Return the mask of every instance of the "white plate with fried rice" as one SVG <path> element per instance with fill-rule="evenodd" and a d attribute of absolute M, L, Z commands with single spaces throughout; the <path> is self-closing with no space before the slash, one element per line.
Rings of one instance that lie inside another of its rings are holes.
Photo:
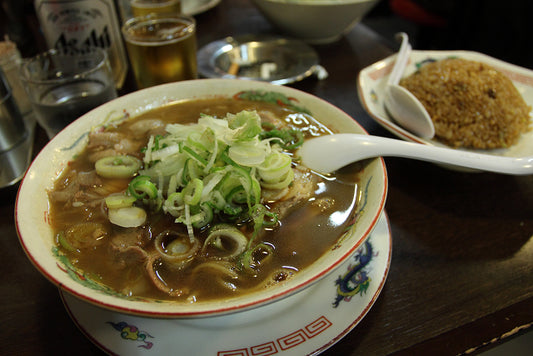
<path fill-rule="evenodd" d="M 384 94 L 387 81 L 395 61 L 396 53 L 365 68 L 359 73 L 358 82 L 358 92 L 359 98 L 365 110 L 382 126 L 393 134 L 402 139 L 413 142 L 429 145 L 452 147 L 445 144 L 437 137 L 429 140 L 423 139 L 406 130 L 397 124 L 387 112 L 384 105 Z M 404 74 L 404 78 L 415 72 L 425 64 L 448 58 L 457 58 L 484 63 L 508 77 L 512 82 L 528 106 L 533 107 L 533 71 L 528 69 L 511 64 L 477 52 L 465 51 L 427 51 L 413 50 L 407 67 Z M 530 129 L 520 135 L 519 139 L 513 144 L 505 148 L 488 149 L 456 148 L 471 151 L 481 152 L 496 155 L 515 157 L 533 156 L 533 145 L 532 114 L 530 110 L 528 117 Z"/>

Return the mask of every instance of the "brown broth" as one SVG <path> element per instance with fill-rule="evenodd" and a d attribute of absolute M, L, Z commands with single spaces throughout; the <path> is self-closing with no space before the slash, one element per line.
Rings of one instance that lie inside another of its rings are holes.
<path fill-rule="evenodd" d="M 357 169 L 340 171 L 336 176 L 318 177 L 319 181 L 313 189 L 312 197 L 292 204 L 289 214 L 283 217 L 278 226 L 266 230 L 260 237 L 263 242 L 274 248 L 273 257 L 252 275 L 231 268 L 240 277 L 232 278 L 209 269 L 194 269 L 206 259 L 197 259 L 189 266 L 177 273 L 161 266 L 157 272 L 163 276 L 167 284 L 177 290 L 183 290 L 182 295 L 172 297 L 155 288 L 149 280 L 143 263 L 125 268 L 122 263 L 117 264 L 117 253 L 109 247 L 114 235 L 134 231 L 112 225 L 107 219 L 106 213 L 100 204 L 72 204 L 70 200 L 66 202 L 51 200 L 50 214 L 53 227 L 56 233 L 62 233 L 77 224 L 88 221 L 101 224 L 107 235 L 94 247 L 69 252 L 59 244 L 60 249 L 70 260 L 72 264 L 98 281 L 125 295 L 164 299 L 175 299 L 191 302 L 236 296 L 249 292 L 284 279 L 286 274 L 296 273 L 311 264 L 331 248 L 346 229 L 353 217 L 359 195 Z M 268 112 L 283 120 L 294 122 L 303 119 L 311 120 L 311 124 L 300 127 L 308 136 L 328 133 L 327 129 L 313 122 L 311 118 L 268 103 L 218 98 L 214 99 L 186 101 L 165 106 L 151 111 L 109 130 L 125 132 L 131 139 L 147 142 L 148 137 L 141 137 L 131 130 L 133 123 L 146 119 L 159 119 L 169 123 L 195 122 L 201 114 L 223 117 L 229 112 L 235 113 L 253 109 L 259 112 Z M 184 225 L 174 223 L 172 217 L 158 213 L 149 215 L 147 224 L 135 231 L 142 233 L 147 244 L 143 248 L 150 253 L 155 249 L 150 243 L 160 233 L 166 230 L 185 231 Z M 94 170 L 93 165 L 88 159 L 90 153 L 86 151 L 71 163 L 55 185 L 54 191 L 67 190 L 77 173 Z M 102 184 L 82 191 L 101 195 L 102 199 L 110 193 L 124 191 L 129 181 L 104 179 Z M 201 241 L 205 240 L 206 232 L 197 231 Z M 284 270 L 285 275 L 276 272 Z"/>

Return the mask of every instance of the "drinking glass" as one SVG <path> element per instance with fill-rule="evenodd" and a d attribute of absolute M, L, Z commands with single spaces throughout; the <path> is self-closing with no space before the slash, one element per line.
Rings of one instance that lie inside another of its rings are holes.
<path fill-rule="evenodd" d="M 37 122 L 46 132 L 50 139 L 70 123 L 85 113 L 117 96 L 112 73 L 106 51 L 100 48 L 93 47 L 78 51 L 62 51 L 53 49 L 26 60 L 21 65 L 21 78 L 35 113 Z"/>
<path fill-rule="evenodd" d="M 188 16 L 161 14 L 151 14 L 146 16 L 132 18 L 123 25 L 122 30 L 138 89 L 144 88 L 164 83 L 197 78 L 196 43 L 196 24 L 194 19 Z"/>
<path fill-rule="evenodd" d="M 181 12 L 181 0 L 131 0 L 130 4 L 133 17 L 145 16 L 153 13 L 158 14 L 165 13 L 177 15 Z"/>

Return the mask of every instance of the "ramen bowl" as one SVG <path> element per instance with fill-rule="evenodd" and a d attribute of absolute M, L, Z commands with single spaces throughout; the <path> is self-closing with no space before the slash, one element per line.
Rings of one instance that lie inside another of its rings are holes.
<path fill-rule="evenodd" d="M 21 244 L 31 262 L 48 279 L 63 290 L 85 301 L 103 308 L 129 314 L 160 318 L 199 317 L 220 315 L 252 309 L 285 298 L 310 286 L 333 271 L 351 256 L 363 244 L 374 228 L 383 209 L 387 191 L 387 177 L 384 162 L 380 158 L 366 161 L 360 173 L 357 207 L 347 229 L 328 250 L 307 267 L 285 281 L 274 286 L 239 296 L 199 302 L 182 302 L 124 295 L 102 284 L 91 275 L 76 267 L 57 250 L 51 222 L 48 192 L 68 165 L 87 145 L 89 132 L 123 121 L 172 102 L 190 99 L 217 98 L 238 98 L 247 92 L 260 99 L 274 96 L 278 105 L 292 105 L 306 110 L 334 132 L 366 133 L 353 118 L 324 100 L 295 89 L 261 82 L 226 79 L 203 79 L 166 84 L 149 88 L 120 97 L 89 112 L 68 126 L 51 140 L 34 159 L 20 185 L 15 207 L 16 225 Z"/>
<path fill-rule="evenodd" d="M 363 19 L 363 17 L 379 2 L 376 0 L 253 0 L 254 3 L 267 20 L 285 34 L 299 39 L 312 44 L 326 44 L 336 41 Z"/>

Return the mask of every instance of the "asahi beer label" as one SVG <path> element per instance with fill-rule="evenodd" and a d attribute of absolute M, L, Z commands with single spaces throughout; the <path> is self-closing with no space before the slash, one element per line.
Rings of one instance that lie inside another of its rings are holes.
<path fill-rule="evenodd" d="M 112 0 L 35 0 L 35 7 L 48 47 L 72 53 L 83 51 L 86 47 L 99 47 L 107 49 L 117 88 L 122 87 L 127 71 L 127 59 L 120 31 L 120 25 Z"/>

